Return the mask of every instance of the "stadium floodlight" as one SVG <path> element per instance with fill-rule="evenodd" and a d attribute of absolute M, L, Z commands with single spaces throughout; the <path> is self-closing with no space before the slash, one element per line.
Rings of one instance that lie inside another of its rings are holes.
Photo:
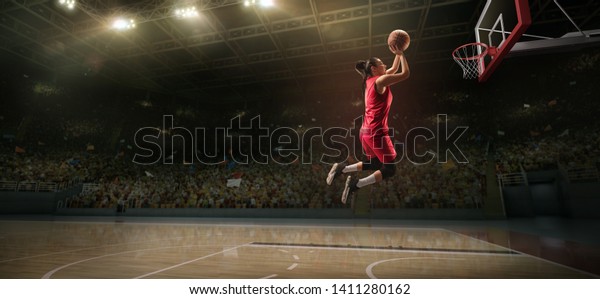
<path fill-rule="evenodd" d="M 179 18 L 191 18 L 196 17 L 198 16 L 198 12 L 196 8 L 197 7 L 191 6 L 193 7 L 189 7 L 181 9 L 176 9 L 175 11 L 175 15 Z"/>
<path fill-rule="evenodd" d="M 245 0 L 243 4 L 247 7 L 257 5 L 257 4 L 263 7 L 270 7 L 274 5 L 274 1 L 272 0 Z"/>
<path fill-rule="evenodd" d="M 59 5 L 63 6 L 69 9 L 69 10 L 73 10 L 75 8 L 76 2 L 75 0 L 60 0 L 58 1 Z"/>
<path fill-rule="evenodd" d="M 274 4 L 273 0 L 261 0 L 259 1 L 261 6 L 266 7 L 270 7 L 274 5 Z"/>
<path fill-rule="evenodd" d="M 112 27 L 117 30 L 119 31 L 123 31 L 135 28 L 136 25 L 134 20 L 132 19 L 126 20 L 121 18 L 114 21 Z"/>

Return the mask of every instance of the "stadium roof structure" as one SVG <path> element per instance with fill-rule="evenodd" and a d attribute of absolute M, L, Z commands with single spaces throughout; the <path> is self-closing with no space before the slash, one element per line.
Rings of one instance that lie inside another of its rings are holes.
<path fill-rule="evenodd" d="M 486 1 L 460 0 L 273 0 L 274 7 L 244 5 L 245 0 L 206 0 L 184 1 L 155 0 L 135 1 L 109 0 L 77 0 L 75 9 L 69 10 L 58 4 L 59 0 L 7 0 L 0 3 L 0 50 L 3 56 L 16 56 L 58 73 L 77 75 L 99 75 L 135 88 L 210 100 L 235 101 L 298 93 L 325 92 L 351 82 L 355 86 L 358 78 L 353 69 L 355 61 L 373 56 L 392 59 L 385 42 L 393 29 L 404 28 L 411 36 L 411 46 L 407 53 L 413 74 L 451 74 L 458 78 L 460 73 L 450 54 L 457 46 L 474 40 L 474 26 Z M 555 32 L 559 35 L 571 31 L 571 24 L 551 1 L 531 0 L 530 4 L 535 32 Z M 600 0 L 573 0 L 560 3 L 582 29 L 600 27 Z M 199 17 L 193 20 L 173 17 L 174 12 L 182 2 L 195 5 Z M 116 16 L 127 16 L 137 23 L 136 29 L 127 31 L 115 31 L 109 27 Z"/>

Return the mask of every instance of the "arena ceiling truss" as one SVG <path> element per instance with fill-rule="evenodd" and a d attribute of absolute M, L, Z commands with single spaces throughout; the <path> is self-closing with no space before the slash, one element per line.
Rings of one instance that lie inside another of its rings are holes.
<path fill-rule="evenodd" d="M 58 4 L 58 0 L 6 0 L 0 2 L 0 49 L 58 73 L 92 76 L 99 75 L 132 87 L 196 98 L 235 101 L 297 93 L 306 94 L 337 88 L 349 81 L 355 84 L 354 62 L 374 55 L 392 59 L 385 45 L 387 36 L 393 29 L 401 28 L 410 33 L 412 42 L 407 54 L 413 68 L 451 69 L 453 64 L 450 52 L 458 46 L 473 40 L 473 27 L 486 1 L 460 0 L 274 0 L 274 7 L 244 6 L 244 0 L 206 0 L 186 1 L 196 7 L 200 17 L 194 20 L 173 18 L 173 12 L 182 1 L 157 0 L 135 1 L 109 0 L 77 0 L 77 6 L 72 12 Z M 570 25 L 550 0 L 531 0 L 530 4 L 534 21 L 539 31 L 559 30 Z M 599 28 L 600 0 L 576 0 L 560 2 L 581 28 Z M 133 30 L 118 32 L 109 27 L 116 16 L 126 16 L 135 20 L 138 25 Z"/>

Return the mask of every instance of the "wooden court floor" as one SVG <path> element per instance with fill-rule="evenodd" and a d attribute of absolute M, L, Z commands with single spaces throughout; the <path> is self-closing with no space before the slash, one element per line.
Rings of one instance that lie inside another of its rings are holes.
<path fill-rule="evenodd" d="M 598 265 L 600 253 L 598 244 L 571 241 L 550 237 L 541 237 L 525 232 L 516 232 L 506 225 L 489 226 L 482 222 L 473 223 L 401 222 L 310 220 L 283 221 L 275 219 L 267 220 L 192 219 L 128 218 L 108 217 L 104 218 L 32 219 L 0 219 L 0 278 L 66 279 L 81 278 L 148 278 L 202 279 L 207 278 L 231 279 L 236 278 L 252 279 L 271 278 L 285 279 L 318 278 L 338 279 L 342 278 L 381 279 L 417 278 L 599 278 L 600 273 Z"/>

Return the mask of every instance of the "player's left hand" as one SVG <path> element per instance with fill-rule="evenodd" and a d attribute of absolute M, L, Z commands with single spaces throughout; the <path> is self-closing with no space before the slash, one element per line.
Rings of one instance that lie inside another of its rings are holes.
<path fill-rule="evenodd" d="M 392 53 L 396 55 L 402 55 L 403 53 L 404 52 L 395 45 L 389 45 L 389 48 Z"/>

